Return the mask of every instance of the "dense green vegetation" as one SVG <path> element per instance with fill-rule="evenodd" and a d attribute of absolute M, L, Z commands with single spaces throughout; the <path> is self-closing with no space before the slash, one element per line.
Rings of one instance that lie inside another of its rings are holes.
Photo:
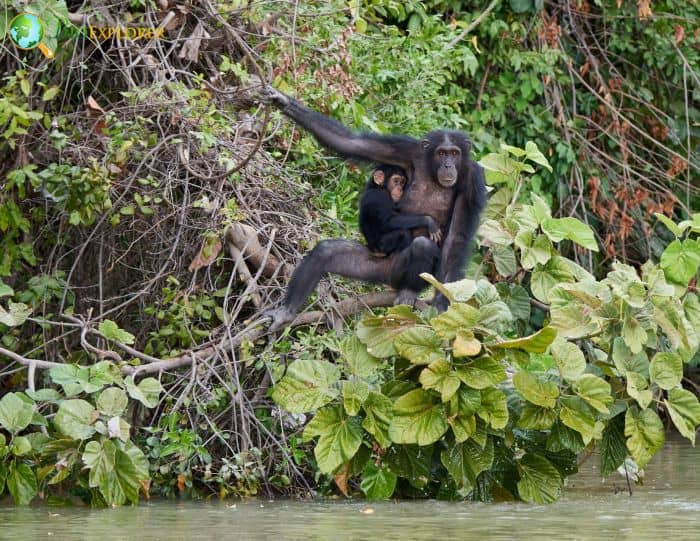
<path fill-rule="evenodd" d="M 15 14 L 28 10 L 43 18 L 49 58 L 2 41 L 0 99 L 0 493 L 23 505 L 40 496 L 56 504 L 80 499 L 93 505 L 118 505 L 146 495 L 183 496 L 332 493 L 380 498 L 405 497 L 552 502 L 584 453 L 598 449 L 603 474 L 646 465 L 664 444 L 664 419 L 694 444 L 700 413 L 697 396 L 700 302 L 696 288 L 700 256 L 700 189 L 698 185 L 700 7 L 682 0 L 463 1 L 207 2 L 181 10 L 176 2 L 91 2 L 76 13 L 82 2 L 13 0 L 0 15 L 0 37 Z M 260 309 L 278 302 L 292 265 L 321 237 L 357 237 L 357 200 L 367 171 L 338 160 L 255 98 L 261 84 L 271 84 L 357 129 L 418 134 L 440 127 L 467 131 L 492 189 L 467 279 L 450 285 L 425 278 L 452 300 L 446 313 L 400 306 L 363 314 L 341 302 L 368 289 L 336 279 L 322 288 L 314 310 L 277 338 L 253 322 Z M 131 41 L 91 38 L 89 27 L 163 27 L 163 38 Z"/>

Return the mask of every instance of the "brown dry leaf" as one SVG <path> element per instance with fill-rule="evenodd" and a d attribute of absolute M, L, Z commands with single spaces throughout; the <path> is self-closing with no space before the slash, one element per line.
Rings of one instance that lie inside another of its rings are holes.
<path fill-rule="evenodd" d="M 349 463 L 346 463 L 334 476 L 334 480 L 337 486 L 340 491 L 345 497 L 349 496 L 348 486 L 349 472 Z"/>
<path fill-rule="evenodd" d="M 222 244 L 219 238 L 214 239 L 205 239 L 197 256 L 193 259 L 188 268 L 189 272 L 193 272 L 209 265 L 215 261 L 222 248 Z"/>
<path fill-rule="evenodd" d="M 105 114 L 104 110 L 90 94 L 87 100 L 87 108 L 88 116 L 99 116 Z"/>
<path fill-rule="evenodd" d="M 186 478 L 184 474 L 179 474 L 177 478 L 177 483 L 178 489 L 180 492 L 184 492 L 186 488 Z"/>
<path fill-rule="evenodd" d="M 638 10 L 638 16 L 640 20 L 645 20 L 653 15 L 651 8 L 651 0 L 638 0 L 637 4 Z"/>
<path fill-rule="evenodd" d="M 146 480 L 142 480 L 141 482 L 141 486 L 143 490 L 144 496 L 147 500 L 150 500 L 150 491 L 151 481 L 152 480 L 148 479 Z"/>
<path fill-rule="evenodd" d="M 679 44 L 684 40 L 685 36 L 685 31 L 683 27 L 677 24 L 674 28 L 675 40 L 676 44 Z"/>

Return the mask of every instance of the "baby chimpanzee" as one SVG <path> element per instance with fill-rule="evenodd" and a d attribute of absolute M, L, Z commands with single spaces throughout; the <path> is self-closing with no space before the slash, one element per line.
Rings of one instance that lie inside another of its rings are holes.
<path fill-rule="evenodd" d="M 359 222 L 360 230 L 367 240 L 367 245 L 370 251 L 382 253 L 386 255 L 403 250 L 411 244 L 413 238 L 412 229 L 421 228 L 427 228 L 430 239 L 436 243 L 440 242 L 442 235 L 437 222 L 431 217 L 427 215 L 401 214 L 395 210 L 394 204 L 400 200 L 403 194 L 406 183 L 406 174 L 400 167 L 389 165 L 380 165 L 373 172 L 368 182 L 360 201 Z"/>

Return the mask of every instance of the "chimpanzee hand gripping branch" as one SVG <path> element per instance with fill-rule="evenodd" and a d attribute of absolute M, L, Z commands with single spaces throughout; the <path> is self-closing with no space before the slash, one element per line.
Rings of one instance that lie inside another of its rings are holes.
<path fill-rule="evenodd" d="M 309 109 L 296 100 L 268 86 L 262 93 L 262 99 L 277 106 L 282 112 L 315 136 L 319 142 L 343 157 L 399 166 L 407 173 L 408 181 L 398 207 L 400 213 L 431 216 L 437 223 L 444 239 L 442 248 L 425 236 L 415 236 L 409 246 L 386 257 L 377 257 L 360 242 L 340 239 L 323 240 L 305 257 L 293 273 L 282 305 L 263 314 L 272 319 L 270 330 L 277 330 L 292 321 L 323 275 L 330 273 L 375 283 L 386 283 L 399 291 L 394 304 L 414 304 L 418 293 L 428 285 L 418 276 L 423 272 L 433 273 L 439 281 L 450 282 L 463 278 L 463 267 L 469 255 L 470 245 L 479 223 L 480 214 L 487 202 L 483 168 L 470 158 L 471 143 L 467 135 L 458 131 L 441 130 L 430 132 L 421 140 L 403 135 L 382 135 L 374 133 L 354 133 L 335 120 Z M 431 302 L 442 312 L 447 308 L 448 301 L 439 291 Z"/>

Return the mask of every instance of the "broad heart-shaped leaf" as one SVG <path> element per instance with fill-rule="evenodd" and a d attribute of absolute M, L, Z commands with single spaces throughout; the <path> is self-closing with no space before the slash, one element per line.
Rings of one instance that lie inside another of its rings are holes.
<path fill-rule="evenodd" d="M 561 399 L 561 409 L 559 415 L 561 420 L 565 425 L 581 434 L 583 440 L 586 444 L 592 439 L 595 434 L 595 418 L 591 409 L 582 399 L 578 397 L 566 396 Z"/>
<path fill-rule="evenodd" d="M 530 298 L 528 293 L 522 286 L 515 284 L 509 284 L 502 282 L 495 285 L 500 297 L 507 305 L 514 319 L 518 320 L 529 321 L 531 313 Z"/>
<path fill-rule="evenodd" d="M 303 413 L 317 409 L 327 404 L 336 398 L 339 393 L 336 384 L 340 377 L 340 372 L 337 366 L 326 361 L 300 359 L 290 364 L 286 374 L 273 388 L 271 396 L 275 403 L 291 413 Z"/>
<path fill-rule="evenodd" d="M 696 396 L 692 393 L 683 389 L 671 389 L 668 394 L 668 399 L 664 402 L 674 424 L 680 433 L 695 445 L 696 430 L 700 421 L 700 404 Z"/>
<path fill-rule="evenodd" d="M 104 390 L 99 397 L 96 404 L 98 410 L 102 413 L 109 416 L 121 416 L 125 410 L 128 404 L 128 398 L 125 392 L 121 389 L 117 387 L 111 387 Z"/>
<path fill-rule="evenodd" d="M 679 385 L 683 374 L 683 362 L 680 356 L 674 353 L 668 353 L 660 352 L 655 354 L 651 361 L 649 370 L 651 381 L 663 389 L 668 390 L 673 388 Z"/>
<path fill-rule="evenodd" d="M 476 282 L 471 279 L 463 279 L 455 282 L 445 283 L 444 284 L 440 282 L 430 273 L 421 273 L 419 276 L 430 284 L 447 298 L 451 303 L 460 302 L 465 302 L 471 298 L 476 289 Z"/>
<path fill-rule="evenodd" d="M 562 378 L 568 381 L 574 381 L 583 374 L 586 368 L 586 363 L 584 355 L 580 348 L 574 344 L 563 339 L 557 339 L 551 345 L 550 350 Z"/>
<path fill-rule="evenodd" d="M 485 389 L 506 380 L 506 375 L 505 370 L 499 362 L 487 356 L 483 356 L 467 363 L 456 367 L 456 372 L 459 379 L 467 385 L 475 389 Z"/>
<path fill-rule="evenodd" d="M 385 316 L 373 317 L 365 317 L 359 324 L 356 331 L 358 337 L 367 347 L 367 351 L 375 357 L 384 358 L 396 355 L 393 343 L 396 336 L 404 331 L 413 327 L 419 322 L 419 317 L 407 306 L 396 306 L 389 309 Z"/>
<path fill-rule="evenodd" d="M 399 398 L 394 404 L 394 416 L 389 428 L 389 436 L 394 443 L 407 444 L 429 445 L 441 438 L 448 428 L 444 407 L 435 401 L 431 393 L 422 389 L 416 389 Z"/>
<path fill-rule="evenodd" d="M 619 414 L 608 422 L 603 432 L 603 436 L 600 445 L 601 469 L 601 474 L 605 476 L 615 472 L 622 463 L 627 455 L 627 449 L 624 434 L 624 429 L 625 419 L 624 415 Z"/>
<path fill-rule="evenodd" d="M 58 431 L 72 439 L 79 440 L 84 440 L 89 438 L 95 433 L 94 422 L 98 418 L 98 413 L 91 404 L 83 400 L 77 399 L 67 400 L 62 402 L 53 420 L 53 422 Z"/>
<path fill-rule="evenodd" d="M 530 270 L 538 264 L 543 265 L 547 263 L 551 258 L 554 251 L 550 240 L 544 235 L 535 235 L 532 231 L 524 230 L 517 234 L 515 238 L 515 245 L 521 250 L 521 264 L 525 270 Z"/>
<path fill-rule="evenodd" d="M 556 330 L 550 326 L 546 326 L 535 333 L 526 337 L 500 342 L 492 345 L 493 348 L 514 349 L 521 349 L 528 352 L 537 353 L 544 353 L 555 338 L 557 334 Z"/>
<path fill-rule="evenodd" d="M 557 418 L 557 414 L 555 410 L 534 405 L 530 403 L 525 403 L 522 409 L 520 417 L 516 425 L 520 428 L 532 430 L 547 430 L 551 428 Z"/>
<path fill-rule="evenodd" d="M 568 427 L 560 421 L 556 421 L 552 426 L 549 437 L 547 438 L 546 449 L 551 452 L 558 453 L 562 451 L 569 450 L 576 454 L 580 453 L 586 446 L 583 441 L 581 434 L 577 431 Z"/>
<path fill-rule="evenodd" d="M 677 298 L 662 298 L 656 297 L 651 299 L 654 306 L 654 320 L 663 331 L 669 341 L 671 350 L 677 352 L 686 363 L 692 358 L 697 350 L 699 344 L 698 337 L 691 324 L 686 318 L 684 309 L 680 302 Z"/>
<path fill-rule="evenodd" d="M 479 322 L 481 315 L 478 309 L 464 303 L 452 303 L 447 311 L 442 314 L 431 319 L 430 323 L 434 330 L 443 338 L 450 340 L 454 339 L 458 331 L 463 330 L 471 330 Z"/>
<path fill-rule="evenodd" d="M 345 411 L 346 411 L 348 415 L 357 415 L 370 392 L 369 385 L 363 381 L 359 380 L 346 380 L 342 382 L 342 391 Z"/>
<path fill-rule="evenodd" d="M 376 373 L 377 369 L 381 366 L 381 361 L 368 353 L 366 345 L 362 343 L 358 337 L 353 335 L 342 340 L 340 347 L 343 357 L 349 368 L 352 375 L 363 378 L 369 377 Z"/>
<path fill-rule="evenodd" d="M 547 408 L 553 408 L 559 395 L 559 390 L 556 384 L 551 381 L 544 381 L 536 376 L 525 371 L 518 371 L 513 378 L 513 384 L 525 400 L 539 406 Z"/>
<path fill-rule="evenodd" d="M 465 356 L 473 357 L 477 355 L 481 352 L 482 346 L 481 342 L 474 336 L 473 332 L 461 330 L 457 334 L 452 345 L 452 353 L 454 357 L 467 357 Z"/>
<path fill-rule="evenodd" d="M 381 500 L 390 498 L 393 494 L 396 486 L 397 479 L 397 475 L 388 470 L 386 467 L 378 467 L 370 460 L 364 470 L 361 485 L 361 489 L 365 495 L 369 500 Z"/>
<path fill-rule="evenodd" d="M 662 254 L 660 260 L 660 265 L 669 281 L 685 287 L 693 276 L 696 274 L 700 265 L 700 243 L 693 239 L 688 239 L 681 241 L 678 239 L 669 244 Z"/>
<path fill-rule="evenodd" d="M 646 353 L 642 352 L 638 354 L 633 354 L 625 342 L 622 337 L 616 337 L 613 342 L 612 357 L 616 368 L 620 374 L 624 376 L 628 372 L 635 372 L 646 378 L 649 370 L 649 361 Z"/>
<path fill-rule="evenodd" d="M 333 406 L 320 409 L 304 430 L 303 438 L 306 442 L 316 436 L 320 436 L 314 452 L 320 472 L 329 474 L 335 471 L 339 466 L 353 458 L 362 443 L 362 431 L 359 417 L 347 417 L 341 406 Z"/>
<path fill-rule="evenodd" d="M 604 413 L 609 412 L 608 406 L 615 401 L 611 393 L 611 388 L 610 384 L 601 378 L 592 374 L 584 374 L 574 383 L 573 388 L 577 395 L 599 412 Z"/>
<path fill-rule="evenodd" d="M 117 449 L 115 444 L 107 439 L 101 442 L 93 441 L 88 442 L 82 456 L 82 460 L 90 472 L 89 475 L 89 486 L 95 488 L 106 482 L 109 474 L 114 470 L 116 459 L 116 453 Z"/>
<path fill-rule="evenodd" d="M 643 347 L 647 340 L 647 333 L 638 320 L 629 314 L 626 314 L 625 317 L 622 332 L 622 337 L 633 354 L 639 354 L 643 349 Z"/>
<path fill-rule="evenodd" d="M 15 505 L 28 505 L 38 492 L 38 485 L 36 477 L 30 466 L 22 462 L 12 461 L 9 465 L 6 481 L 7 488 L 13 499 Z"/>
<path fill-rule="evenodd" d="M 122 343 L 123 344 L 135 344 L 135 336 L 132 334 L 119 328 L 119 327 L 113 320 L 106 319 L 100 323 L 99 328 L 100 333 L 107 339 Z"/>
<path fill-rule="evenodd" d="M 24 429 L 31 423 L 35 408 L 31 400 L 28 401 L 24 399 L 17 393 L 6 393 L 0 400 L 0 426 L 12 433 L 16 433 Z"/>
<path fill-rule="evenodd" d="M 0 281 L 0 297 L 10 296 L 14 296 L 14 291 L 11 287 L 7 285 L 1 280 Z"/>
<path fill-rule="evenodd" d="M 644 468 L 654 455 L 663 447 L 665 439 L 663 425 L 656 412 L 648 408 L 641 411 L 635 407 L 628 409 L 625 415 L 625 427 L 624 432 L 627 437 L 627 447 L 630 454 L 640 468 Z"/>
<path fill-rule="evenodd" d="M 441 462 L 455 482 L 461 493 L 465 495 L 471 492 L 476 482 L 476 478 L 480 473 L 489 469 L 492 467 L 494 458 L 494 447 L 492 438 L 488 438 L 487 445 L 483 448 L 471 440 L 451 446 L 440 454 Z"/>
<path fill-rule="evenodd" d="M 536 144 L 532 141 L 527 141 L 525 148 L 526 155 L 526 159 L 534 162 L 542 166 L 546 169 L 551 173 L 552 172 L 552 168 L 548 161 L 542 152 L 538 148 Z"/>
<path fill-rule="evenodd" d="M 137 400 L 143 404 L 148 408 L 152 408 L 157 405 L 162 388 L 157 379 L 151 377 L 145 378 L 138 383 L 138 385 L 135 384 L 132 376 L 128 376 L 124 381 L 128 395 Z"/>
<path fill-rule="evenodd" d="M 507 424 L 509 418 L 509 414 L 507 406 L 507 399 L 504 393 L 500 389 L 492 388 L 488 388 L 481 391 L 481 407 L 477 413 L 479 417 L 491 425 L 491 427 L 497 430 L 504 428 Z"/>
<path fill-rule="evenodd" d="M 110 472 L 106 474 L 99 488 L 102 495 L 108 505 L 116 506 L 124 504 L 127 501 L 134 503 L 138 503 L 138 495 L 142 482 L 148 479 L 148 474 L 144 475 L 143 468 L 139 459 L 143 456 L 134 452 L 133 448 L 127 451 L 123 451 L 117 448 L 115 454 L 115 460 L 114 469 Z"/>
<path fill-rule="evenodd" d="M 449 404 L 449 410 L 448 421 L 455 436 L 455 440 L 459 443 L 468 439 L 476 432 L 476 419 L 474 414 L 481 408 L 481 392 L 477 390 L 462 386 L 452 398 Z"/>
<path fill-rule="evenodd" d="M 438 360 L 433 362 L 420 373 L 419 380 L 424 389 L 431 389 L 440 393 L 443 402 L 449 401 L 456 392 L 460 385 L 460 380 L 450 364 L 445 360 Z"/>
<path fill-rule="evenodd" d="M 391 446 L 387 451 L 383 458 L 383 462 L 395 473 L 399 476 L 407 479 L 412 486 L 420 489 L 425 487 L 431 479 L 433 450 L 433 446 L 422 447 L 415 445 L 403 445 L 399 446 Z"/>
<path fill-rule="evenodd" d="M 405 331 L 395 338 L 394 342 L 394 346 L 398 353 L 414 364 L 423 365 L 429 364 L 438 360 L 442 360 L 446 357 L 441 349 L 441 340 L 433 330 L 425 327 L 416 327 Z"/>
<path fill-rule="evenodd" d="M 575 218 L 571 217 L 563 218 L 549 218 L 544 220 L 541 225 L 542 229 L 549 239 L 555 242 L 559 242 L 564 239 L 570 240 L 586 248 L 597 252 L 598 248 L 593 231 L 589 226 Z"/>
<path fill-rule="evenodd" d="M 545 265 L 537 265 L 534 270 L 531 277 L 531 289 L 535 297 L 539 300 L 546 303 L 550 303 L 550 295 L 554 287 L 562 283 L 572 283 L 576 280 L 569 267 L 562 257 L 556 256 L 550 259 Z"/>
<path fill-rule="evenodd" d="M 0 305 L 0 324 L 3 324 L 9 327 L 15 327 L 23 324 L 32 312 L 32 309 L 23 303 L 17 303 L 9 302 L 8 305 L 9 311 L 7 311 Z"/>
<path fill-rule="evenodd" d="M 649 385 L 645 377 L 636 372 L 626 372 L 626 386 L 627 394 L 638 402 L 641 408 L 646 408 L 651 402 L 653 397 L 652 392 L 648 387 Z"/>
<path fill-rule="evenodd" d="M 541 455 L 528 453 L 518 463 L 518 469 L 520 476 L 520 480 L 517 484 L 519 495 L 525 501 L 540 504 L 545 504 L 554 502 L 560 495 L 562 484 L 562 478 L 555 466 Z"/>
<path fill-rule="evenodd" d="M 508 246 L 497 246 L 492 249 L 493 259 L 498 273 L 504 277 L 508 277 L 514 274 L 517 270 L 517 263 L 515 253 L 512 247 Z"/>
<path fill-rule="evenodd" d="M 389 428 L 393 415 L 393 403 L 388 397 L 376 392 L 370 392 L 364 403 L 365 418 L 362 423 L 362 427 L 373 436 L 379 445 L 383 448 L 388 448 L 391 444 L 391 440 L 389 436 Z"/>

